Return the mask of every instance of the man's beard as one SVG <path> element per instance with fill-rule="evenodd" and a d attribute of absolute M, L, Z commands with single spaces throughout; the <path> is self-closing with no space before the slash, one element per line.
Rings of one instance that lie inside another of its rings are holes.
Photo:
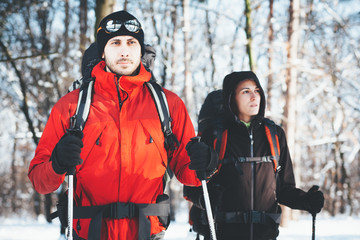
<path fill-rule="evenodd" d="M 130 72 L 126 69 L 118 70 L 116 67 L 116 65 L 120 63 L 122 61 L 127 61 L 131 63 L 129 64 L 133 64 L 133 61 L 127 58 L 121 58 L 116 61 L 115 64 L 107 60 L 106 56 L 105 55 L 106 70 L 109 72 L 111 72 L 121 76 L 124 75 L 131 76 L 137 74 L 133 74 L 137 72 L 138 66 L 134 71 Z M 128 66 L 131 67 L 133 66 Z"/>

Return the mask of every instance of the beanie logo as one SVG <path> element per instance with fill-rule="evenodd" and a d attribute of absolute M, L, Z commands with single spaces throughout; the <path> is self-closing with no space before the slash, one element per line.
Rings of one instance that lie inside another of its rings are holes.
<path fill-rule="evenodd" d="M 109 20 L 98 28 L 97 33 L 102 29 L 108 34 L 116 32 L 123 26 L 130 32 L 134 33 L 138 33 L 140 31 L 141 27 L 141 26 L 140 22 L 136 19 L 132 19 L 132 20 L 123 21 L 117 20 Z"/>

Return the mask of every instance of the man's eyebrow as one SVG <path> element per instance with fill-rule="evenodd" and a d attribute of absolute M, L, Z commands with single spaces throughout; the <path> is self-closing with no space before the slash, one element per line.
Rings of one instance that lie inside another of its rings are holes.
<path fill-rule="evenodd" d="M 112 39 L 108 40 L 110 41 L 121 41 L 121 39 L 119 38 L 114 38 Z"/>

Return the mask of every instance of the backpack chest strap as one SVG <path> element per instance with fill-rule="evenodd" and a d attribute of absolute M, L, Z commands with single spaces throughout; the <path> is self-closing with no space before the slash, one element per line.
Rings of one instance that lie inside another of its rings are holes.
<path fill-rule="evenodd" d="M 274 161 L 274 157 L 272 156 L 264 156 L 262 157 L 228 157 L 223 159 L 223 163 L 226 164 L 234 163 L 239 162 L 237 163 L 254 162 L 258 163 L 263 162 L 272 162 Z"/>

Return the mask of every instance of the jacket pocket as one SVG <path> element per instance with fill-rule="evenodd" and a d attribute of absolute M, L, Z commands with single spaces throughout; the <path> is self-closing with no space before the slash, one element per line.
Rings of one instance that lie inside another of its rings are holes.
<path fill-rule="evenodd" d="M 146 140 L 145 144 L 148 146 L 154 146 L 154 149 L 152 148 L 148 150 L 155 150 L 158 154 L 159 158 L 161 158 L 162 163 L 166 170 L 167 162 L 167 156 L 165 147 L 164 142 L 164 136 L 160 126 L 160 121 L 158 125 L 153 122 L 156 120 L 140 120 L 140 122 L 144 130 L 144 132 Z M 157 155 L 153 156 L 151 157 L 157 157 L 155 156 Z"/>
<path fill-rule="evenodd" d="M 81 152 L 81 158 L 85 161 L 80 166 L 79 170 L 81 170 L 86 163 L 86 160 L 91 153 L 95 146 L 97 146 L 101 147 L 103 139 L 103 134 L 108 125 L 105 124 L 101 125 L 97 125 L 97 126 L 93 124 L 87 128 L 85 126 L 83 140 L 84 146 Z"/>

